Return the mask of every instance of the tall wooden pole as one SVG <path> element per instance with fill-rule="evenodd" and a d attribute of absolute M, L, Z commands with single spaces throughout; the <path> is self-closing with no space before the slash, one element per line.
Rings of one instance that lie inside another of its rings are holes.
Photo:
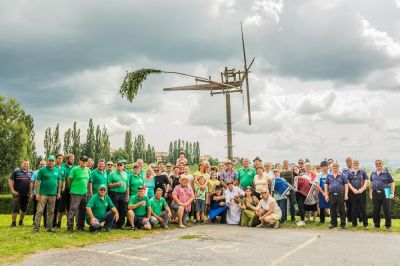
<path fill-rule="evenodd" d="M 231 110 L 230 93 L 227 93 L 225 94 L 226 98 L 226 120 L 227 128 L 227 142 L 228 158 L 229 160 L 233 160 L 232 137 L 232 127 L 231 114 Z"/>

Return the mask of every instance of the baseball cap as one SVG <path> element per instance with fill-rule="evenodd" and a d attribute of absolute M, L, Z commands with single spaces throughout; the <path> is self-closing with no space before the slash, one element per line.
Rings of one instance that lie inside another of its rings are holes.
<path fill-rule="evenodd" d="M 105 184 L 101 184 L 98 188 L 99 189 L 106 189 L 107 191 L 107 186 Z"/>
<path fill-rule="evenodd" d="M 80 157 L 80 161 L 87 162 L 88 161 L 88 157 L 84 155 Z"/>
<path fill-rule="evenodd" d="M 55 156 L 53 155 L 49 155 L 47 159 L 49 161 L 55 161 Z"/>

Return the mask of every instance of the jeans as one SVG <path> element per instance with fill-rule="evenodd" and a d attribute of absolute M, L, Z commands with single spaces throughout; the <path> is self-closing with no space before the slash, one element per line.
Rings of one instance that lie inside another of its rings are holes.
<path fill-rule="evenodd" d="M 169 219 L 168 212 L 164 211 L 162 211 L 159 216 L 164 220 L 161 222 L 161 226 L 164 227 L 166 227 L 168 225 Z M 159 223 L 159 222 L 155 216 L 151 216 L 150 218 L 150 222 L 153 226 Z"/>
<path fill-rule="evenodd" d="M 111 211 L 107 211 L 104 216 L 99 219 L 98 220 L 100 224 L 103 222 L 104 222 L 104 227 L 107 231 L 108 230 L 112 229 L 115 216 L 115 214 Z M 90 219 L 87 219 L 86 221 L 89 226 L 91 231 L 94 231 L 99 229 L 99 227 L 96 228 L 91 225 L 90 223 Z"/>
<path fill-rule="evenodd" d="M 335 227 L 338 225 L 337 218 L 337 208 L 339 211 L 341 223 L 341 226 L 345 226 L 346 222 L 346 215 L 345 208 L 344 197 L 343 193 L 338 193 L 330 192 L 329 195 L 330 206 L 331 220 L 331 225 Z"/>
<path fill-rule="evenodd" d="M 115 227 L 118 228 L 122 228 L 122 227 L 125 223 L 125 219 L 127 212 L 127 206 L 126 193 L 120 193 L 111 191 L 110 193 L 110 197 L 114 205 L 117 209 L 119 213 L 119 220 L 115 223 Z"/>
<path fill-rule="evenodd" d="M 307 197 L 298 192 L 296 192 L 296 200 L 298 205 L 300 217 L 302 222 L 303 221 L 305 220 L 305 216 L 304 203 L 306 198 Z"/>
<path fill-rule="evenodd" d="M 86 195 L 83 195 L 71 194 L 71 197 L 70 208 L 68 212 L 68 229 L 71 230 L 73 229 L 75 217 L 76 217 L 76 223 L 77 229 L 83 229 L 84 227 L 86 208 L 87 199 Z"/>
<path fill-rule="evenodd" d="M 282 200 L 278 200 L 277 203 L 281 210 L 282 214 L 282 216 L 280 222 L 283 223 L 287 220 L 287 199 L 280 199 Z"/>
<path fill-rule="evenodd" d="M 387 199 L 385 195 L 384 191 L 381 191 L 373 190 L 372 196 L 373 208 L 373 219 L 375 227 L 380 227 L 380 219 L 381 207 L 383 207 L 383 210 L 385 218 L 385 226 L 387 227 L 391 227 L 391 204 L 390 199 Z"/>
<path fill-rule="evenodd" d="M 292 190 L 290 190 L 290 193 L 288 197 L 289 201 L 290 208 L 290 212 L 291 220 L 295 220 L 295 192 Z"/>
<path fill-rule="evenodd" d="M 56 195 L 40 195 L 40 198 L 38 202 L 38 207 L 37 212 L 35 217 L 34 228 L 35 230 L 39 230 L 41 218 L 43 214 L 43 212 L 47 203 L 47 218 L 46 225 L 47 229 L 51 229 L 52 228 L 52 224 L 54 213 L 54 208 L 56 199 Z"/>

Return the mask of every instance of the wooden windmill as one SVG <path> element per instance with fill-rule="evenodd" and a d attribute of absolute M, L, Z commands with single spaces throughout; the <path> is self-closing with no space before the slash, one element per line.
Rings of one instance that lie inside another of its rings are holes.
<path fill-rule="evenodd" d="M 212 80 L 211 77 L 206 78 L 188 74 L 177 72 L 166 71 L 150 69 L 142 69 L 135 72 L 127 73 L 120 91 L 122 96 L 127 96 L 131 102 L 137 92 L 138 88 L 146 78 L 148 74 L 157 73 L 164 73 L 181 75 L 195 78 L 196 85 L 194 85 L 164 88 L 163 91 L 209 91 L 211 96 L 219 94 L 225 95 L 226 105 L 227 147 L 227 158 L 231 160 L 233 159 L 232 128 L 231 105 L 231 93 L 244 93 L 243 84 L 245 84 L 247 99 L 248 122 L 251 126 L 251 110 L 249 84 L 248 78 L 250 71 L 249 71 L 255 59 L 254 57 L 247 67 L 247 62 L 244 38 L 242 24 L 241 26 L 241 32 L 244 66 L 244 70 L 237 70 L 234 68 L 225 67 L 224 71 L 220 73 L 221 78 L 220 82 Z"/>

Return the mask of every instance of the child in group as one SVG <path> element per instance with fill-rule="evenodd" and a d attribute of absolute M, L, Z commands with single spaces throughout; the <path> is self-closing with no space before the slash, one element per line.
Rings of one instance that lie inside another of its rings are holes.
<path fill-rule="evenodd" d="M 199 224 L 205 224 L 204 219 L 204 214 L 206 206 L 206 200 L 208 196 L 208 186 L 203 186 L 206 182 L 205 178 L 201 176 L 198 180 L 199 186 L 196 182 L 195 184 L 195 188 L 196 206 L 196 223 Z"/>

